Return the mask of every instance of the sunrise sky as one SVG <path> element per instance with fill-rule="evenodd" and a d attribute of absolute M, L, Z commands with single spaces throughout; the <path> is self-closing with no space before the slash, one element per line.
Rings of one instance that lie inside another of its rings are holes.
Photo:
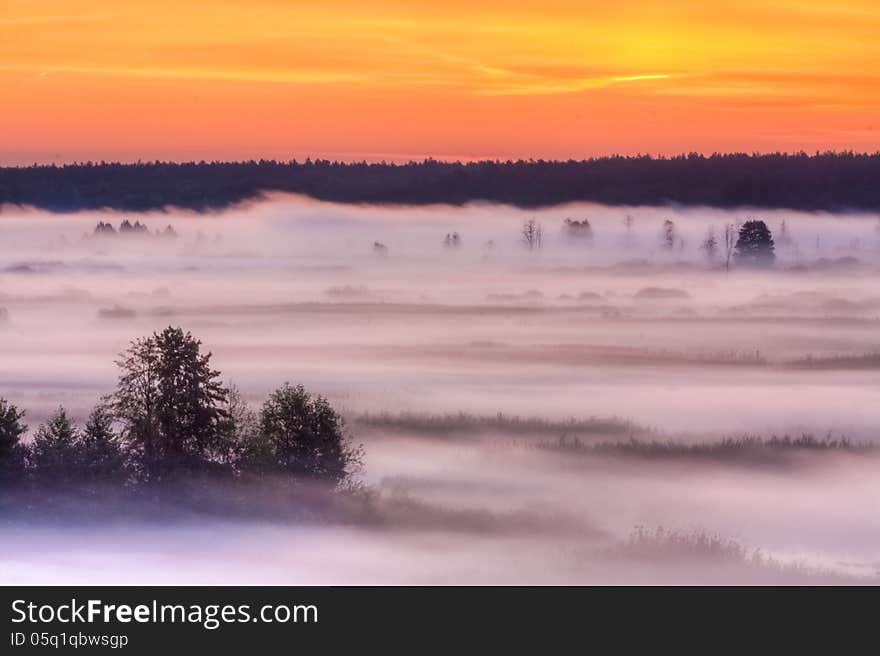
<path fill-rule="evenodd" d="M 839 149 L 877 150 L 880 124 L 880 11 L 875 0 L 620 1 L 330 0 L 307 2 L 272 0 L 3 0 L 0 6 L 0 164 L 83 160 L 295 158 L 366 159 L 578 158 L 606 154 Z"/>

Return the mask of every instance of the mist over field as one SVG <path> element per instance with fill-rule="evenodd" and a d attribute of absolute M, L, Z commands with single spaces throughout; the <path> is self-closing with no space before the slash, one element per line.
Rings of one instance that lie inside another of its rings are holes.
<path fill-rule="evenodd" d="M 449 583 L 876 582 L 880 572 L 880 219 L 877 215 L 696 208 L 626 208 L 581 204 L 534 211 L 490 205 L 403 207 L 338 205 L 279 195 L 212 214 L 169 211 L 134 215 L 100 211 L 60 215 L 8 205 L 0 209 L 0 395 L 23 408 L 32 431 L 61 404 L 80 421 L 116 381 L 115 359 L 131 340 L 173 324 L 192 332 L 213 354 L 212 362 L 255 408 L 269 391 L 289 380 L 328 397 L 366 450 L 362 481 L 372 496 L 369 516 L 324 523 L 190 516 L 144 522 L 116 514 L 81 525 L 38 516 L 1 520 L 0 583 Z M 777 242 L 773 269 L 726 268 L 723 228 L 754 218 L 765 220 Z M 177 237 L 92 234 L 99 220 L 118 226 L 123 219 L 142 221 L 153 232 L 172 225 Z M 543 228 L 542 245 L 531 250 L 522 242 L 522 226 L 531 219 Z M 563 219 L 590 220 L 592 239 L 573 237 L 564 230 Z M 701 246 L 712 228 L 720 244 L 713 262 Z M 674 238 L 666 241 L 665 220 L 674 222 Z"/>

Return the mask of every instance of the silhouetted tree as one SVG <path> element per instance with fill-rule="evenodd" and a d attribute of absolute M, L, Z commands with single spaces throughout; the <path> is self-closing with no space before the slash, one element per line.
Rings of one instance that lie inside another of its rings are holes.
<path fill-rule="evenodd" d="M 113 421 L 110 412 L 102 406 L 97 406 L 89 416 L 84 428 L 80 431 L 77 449 L 79 475 L 81 479 L 92 482 L 99 481 L 109 481 L 122 482 L 126 477 L 125 457 L 119 437 L 113 429 Z"/>
<path fill-rule="evenodd" d="M 117 234 L 112 224 L 108 222 L 99 221 L 94 230 L 94 235 L 99 236 L 112 236 Z"/>
<path fill-rule="evenodd" d="M 245 477 L 252 476 L 260 477 L 280 473 L 284 471 L 274 436 L 262 431 L 258 422 L 253 430 L 243 431 L 240 436 L 237 464 L 238 469 Z"/>
<path fill-rule="evenodd" d="M 39 479 L 54 484 L 67 484 L 77 479 L 79 459 L 78 443 L 79 437 L 77 427 L 70 419 L 63 407 L 59 407 L 46 423 L 38 428 L 32 443 L 29 456 L 34 475 Z"/>
<path fill-rule="evenodd" d="M 628 249 L 631 248 L 635 245 L 636 241 L 634 233 L 635 218 L 628 214 L 623 218 L 623 224 L 625 227 L 625 232 L 623 238 L 623 247 Z"/>
<path fill-rule="evenodd" d="M 771 266 L 775 260 L 774 243 L 771 233 L 764 221 L 760 220 L 751 220 L 745 222 L 740 230 L 735 249 L 735 258 L 738 265 L 751 266 Z"/>
<path fill-rule="evenodd" d="M 148 234 L 150 233 L 146 225 L 142 224 L 137 220 L 133 225 L 127 218 L 120 223 L 119 230 L 119 234 L 139 235 Z"/>
<path fill-rule="evenodd" d="M 219 380 L 219 373 L 210 367 L 210 353 L 201 353 L 201 342 L 179 328 L 169 327 L 159 333 L 134 341 L 116 363 L 122 372 L 115 393 L 108 398 L 113 415 L 122 425 L 122 436 L 126 444 L 137 456 L 140 477 L 154 482 L 178 467 L 199 468 L 216 461 L 225 447 L 223 429 L 226 413 L 222 406 L 226 400 L 227 390 Z"/>
<path fill-rule="evenodd" d="M 782 220 L 779 227 L 778 233 L 778 237 L 777 242 L 780 247 L 787 247 L 791 246 L 793 240 L 790 234 L 786 221 Z"/>
<path fill-rule="evenodd" d="M 593 237 L 593 229 L 588 219 L 578 220 L 570 218 L 566 218 L 563 223 L 563 232 L 564 236 L 570 239 L 583 241 L 588 244 L 592 243 Z"/>
<path fill-rule="evenodd" d="M 541 247 L 542 243 L 543 229 L 539 223 L 532 219 L 525 222 L 521 230 L 521 238 L 524 245 L 531 251 Z"/>
<path fill-rule="evenodd" d="M 444 247 L 451 249 L 455 249 L 459 248 L 461 244 L 461 240 L 460 236 L 458 232 L 454 232 L 452 233 L 447 233 L 444 239 Z"/>
<path fill-rule="evenodd" d="M 701 248 L 710 266 L 714 264 L 718 253 L 718 241 L 715 234 L 715 230 L 714 226 L 710 226 L 708 233 L 701 245 Z"/>
<path fill-rule="evenodd" d="M 737 232 L 736 227 L 732 224 L 725 224 L 724 231 L 724 243 L 725 265 L 725 270 L 729 273 L 731 262 L 735 248 L 737 236 Z"/>
<path fill-rule="evenodd" d="M 677 240 L 677 235 L 674 222 L 670 219 L 666 219 L 663 224 L 661 235 L 661 247 L 670 251 L 674 248 Z"/>
<path fill-rule="evenodd" d="M 222 428 L 222 439 L 219 443 L 218 458 L 221 462 L 239 467 L 249 456 L 249 451 L 258 433 L 258 425 L 256 415 L 247 404 L 237 387 L 229 385 L 224 406 L 225 418 Z"/>
<path fill-rule="evenodd" d="M 339 483 L 357 470 L 361 462 L 361 448 L 352 446 L 345 435 L 343 421 L 326 399 L 320 396 L 311 396 L 301 385 L 293 386 L 287 384 L 272 393 L 261 409 L 259 417 L 259 438 L 253 445 L 249 464 L 267 470 L 283 471 L 292 474 L 295 478 Z"/>
<path fill-rule="evenodd" d="M 25 462 L 26 449 L 20 440 L 28 428 L 22 421 L 25 413 L 5 399 L 0 398 L 0 484 L 9 483 L 20 479 L 23 474 Z"/>

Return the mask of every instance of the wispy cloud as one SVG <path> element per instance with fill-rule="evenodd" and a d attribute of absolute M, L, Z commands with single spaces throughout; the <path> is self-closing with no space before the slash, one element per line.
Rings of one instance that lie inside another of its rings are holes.
<path fill-rule="evenodd" d="M 34 16 L 0 17 L 0 26 L 13 26 L 46 25 L 71 23 L 94 22 L 104 20 L 108 17 L 102 15 L 32 15 Z"/>
<path fill-rule="evenodd" d="M 235 70 L 230 69 L 145 67 L 115 66 L 51 65 L 8 65 L 0 64 L 0 71 L 32 73 L 45 77 L 55 74 L 89 75 L 94 76 L 177 79 L 304 84 L 354 83 L 363 80 L 363 76 L 344 72 L 301 69 L 264 70 L 252 69 Z"/>
<path fill-rule="evenodd" d="M 514 77 L 488 84 L 477 90 L 478 93 L 488 95 L 536 95 L 574 93 L 624 84 L 644 82 L 653 82 L 684 77 L 683 75 L 665 74 L 636 74 L 619 76 L 604 76 L 570 79 L 533 77 L 529 79 L 518 79 Z"/>

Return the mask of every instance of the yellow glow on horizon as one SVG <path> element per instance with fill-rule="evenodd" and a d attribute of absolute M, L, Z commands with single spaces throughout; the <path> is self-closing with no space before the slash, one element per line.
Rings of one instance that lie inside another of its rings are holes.
<path fill-rule="evenodd" d="M 398 0 L 328 0 L 319 4 L 278 0 L 127 0 L 6 0 L 0 12 L 0 83 L 5 92 L 0 114 L 5 131 L 0 163 L 51 159 L 334 156 L 348 158 L 407 157 L 576 157 L 615 152 L 878 148 L 875 115 L 880 93 L 880 12 L 872 1 L 848 0 L 834 4 L 804 0 L 756 0 L 691 2 L 639 0 L 612 5 L 596 0 L 402 2 Z"/>

